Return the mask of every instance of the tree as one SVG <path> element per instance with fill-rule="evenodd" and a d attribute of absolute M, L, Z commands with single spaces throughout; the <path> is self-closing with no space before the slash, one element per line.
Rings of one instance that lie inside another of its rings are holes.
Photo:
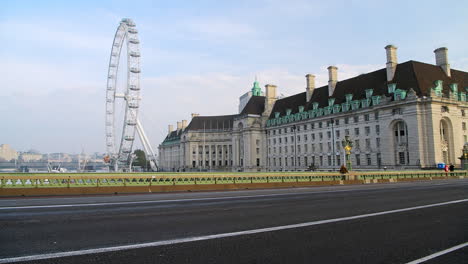
<path fill-rule="evenodd" d="M 144 151 L 140 149 L 136 149 L 134 152 L 135 156 L 135 158 L 133 162 L 133 166 L 139 166 L 145 170 L 149 169 L 148 168 L 148 166 L 145 152 Z"/>

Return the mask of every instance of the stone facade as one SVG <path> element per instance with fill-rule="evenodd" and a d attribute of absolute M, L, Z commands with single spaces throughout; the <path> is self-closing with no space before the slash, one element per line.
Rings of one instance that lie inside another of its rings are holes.
<path fill-rule="evenodd" d="M 194 117 L 186 128 L 170 132 L 159 148 L 161 169 L 167 171 L 203 171 L 207 170 L 226 171 L 283 171 L 306 170 L 312 168 L 323 170 L 338 170 L 345 160 L 342 142 L 346 135 L 354 143 L 351 156 L 352 168 L 361 170 L 434 168 L 439 163 L 453 164 L 459 168 L 463 146 L 467 141 L 467 111 L 468 73 L 450 69 L 446 48 L 435 50 L 437 66 L 414 61 L 397 64 L 396 46 L 386 46 L 388 67 L 339 82 L 336 67 L 329 67 L 329 85 L 316 88 L 312 75 L 306 75 L 306 92 L 280 99 L 276 99 L 276 85 L 265 85 L 265 96 L 251 96 L 237 115 L 214 117 Z"/>

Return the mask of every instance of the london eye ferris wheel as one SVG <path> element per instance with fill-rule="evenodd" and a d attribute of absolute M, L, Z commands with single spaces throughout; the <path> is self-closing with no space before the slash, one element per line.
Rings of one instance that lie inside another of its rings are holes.
<path fill-rule="evenodd" d="M 112 170 L 117 171 L 131 171 L 133 158 L 132 150 L 135 140 L 135 134 L 137 133 L 142 144 L 153 171 L 157 170 L 156 156 L 154 152 L 138 117 L 141 99 L 140 92 L 141 88 L 140 83 L 140 73 L 141 75 L 140 60 L 141 56 L 140 49 L 140 43 L 135 23 L 131 19 L 123 18 L 120 23 L 115 34 L 110 56 L 106 92 L 106 113 L 105 117 L 106 137 L 106 149 L 107 153 L 105 161 L 109 163 Z M 125 88 L 120 92 L 117 87 L 117 78 L 121 53 L 123 45 L 126 45 L 127 70 L 126 73 L 127 78 Z M 116 100 L 123 100 L 123 110 L 124 114 L 122 131 L 121 136 L 116 134 Z"/>

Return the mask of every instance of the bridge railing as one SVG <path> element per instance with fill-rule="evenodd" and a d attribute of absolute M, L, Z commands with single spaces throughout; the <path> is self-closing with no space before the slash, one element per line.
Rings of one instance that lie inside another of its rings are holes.
<path fill-rule="evenodd" d="M 0 174 L 0 189 L 9 188 L 60 188 L 83 187 L 108 187 L 147 186 L 190 185 L 227 184 L 281 183 L 329 182 L 349 179 L 351 178 L 338 173 L 310 172 L 274 172 L 272 173 L 183 173 L 173 174 L 155 173 L 127 174 L 123 173 L 107 174 L 44 174 L 40 173 L 34 174 Z M 413 179 L 426 179 L 452 177 L 468 177 L 467 171 L 459 171 L 446 173 L 439 171 L 427 171 L 407 172 L 401 171 L 399 172 L 354 172 L 350 173 L 353 180 L 363 181 L 370 180 L 387 180 L 394 179 L 398 180 Z"/>

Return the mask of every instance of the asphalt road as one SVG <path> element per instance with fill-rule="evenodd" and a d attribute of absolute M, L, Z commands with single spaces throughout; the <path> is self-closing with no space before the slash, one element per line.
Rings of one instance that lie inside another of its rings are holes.
<path fill-rule="evenodd" d="M 468 179 L 457 180 L 367 185 L 212 192 L 78 197 L 52 197 L 12 199 L 0 199 L 0 263 L 221 263 L 407 263 L 458 245 L 468 242 Z M 426 263 L 468 263 L 467 246 L 429 260 Z"/>

